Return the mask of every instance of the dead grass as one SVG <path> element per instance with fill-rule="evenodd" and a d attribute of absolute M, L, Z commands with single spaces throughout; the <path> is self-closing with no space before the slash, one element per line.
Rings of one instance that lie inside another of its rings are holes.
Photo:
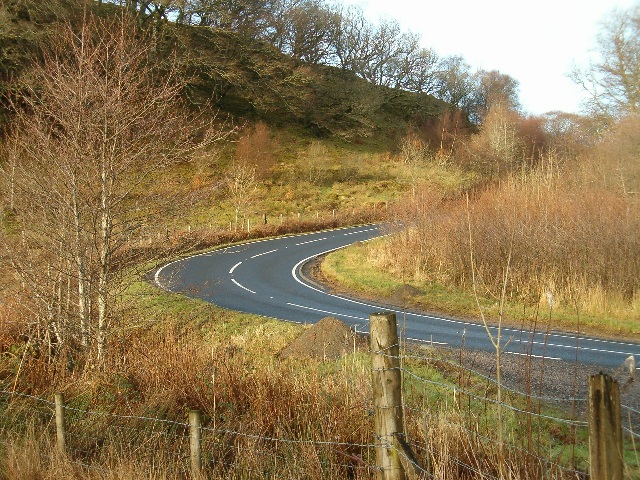
<path fill-rule="evenodd" d="M 374 444 L 369 356 L 360 350 L 333 361 L 277 357 L 280 351 L 302 331 L 301 326 L 219 310 L 214 307 L 166 293 L 153 298 L 150 286 L 140 286 L 131 294 L 132 311 L 145 318 L 130 319 L 138 327 L 124 330 L 112 343 L 107 363 L 100 369 L 78 358 L 66 357 L 50 363 L 34 354 L 17 376 L 16 392 L 48 399 L 56 392 L 64 392 L 68 408 L 68 455 L 62 456 L 55 450 L 51 406 L 18 396 L 0 404 L 4 444 L 0 444 L 0 476 L 3 480 L 152 478 L 181 480 L 189 476 L 187 417 L 189 409 L 200 409 L 206 429 L 203 433 L 204 469 L 207 478 L 251 478 L 312 479 L 335 478 L 372 479 L 375 475 L 373 449 L 362 446 Z M 473 474 L 474 469 L 495 475 L 496 461 L 501 458 L 515 478 L 538 479 L 541 469 L 515 451 L 499 457 L 495 443 L 484 444 L 479 437 L 459 426 L 474 424 L 476 418 L 485 434 L 491 431 L 486 405 L 475 412 L 458 410 L 446 387 L 441 394 L 421 387 L 410 394 L 408 413 L 409 435 L 423 462 L 430 456 L 435 472 L 442 472 L 442 478 L 484 478 Z M 0 384 L 5 391 L 16 378 L 17 363 L 4 360 Z M 446 382 L 446 370 L 436 370 L 433 378 Z M 553 473 L 550 478 L 563 478 Z"/>
<path fill-rule="evenodd" d="M 400 214 L 406 228 L 386 242 L 371 245 L 368 257 L 373 264 L 401 278 L 416 282 L 433 282 L 469 291 L 472 283 L 469 250 L 473 248 L 480 294 L 488 298 L 499 298 L 504 274 L 502 267 L 509 251 L 511 255 L 510 281 L 507 289 L 508 301 L 546 307 L 549 295 L 553 296 L 555 307 L 593 317 L 614 317 L 627 322 L 623 329 L 626 333 L 638 333 L 638 326 L 633 321 L 640 310 L 639 296 L 640 260 L 640 206 L 637 198 L 596 187 L 587 190 L 580 188 L 566 188 L 561 179 L 546 179 L 528 175 L 525 179 L 512 177 L 472 196 L 469 211 L 464 198 L 448 199 L 429 188 L 416 202 L 408 202 Z M 468 217 L 470 218 L 473 244 L 469 245 Z M 605 331 L 612 331 L 609 326 L 603 326 Z"/>

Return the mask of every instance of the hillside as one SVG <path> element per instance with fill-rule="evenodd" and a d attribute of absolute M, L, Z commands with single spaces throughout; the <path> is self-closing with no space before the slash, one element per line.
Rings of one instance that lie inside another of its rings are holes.
<path fill-rule="evenodd" d="M 266 42 L 248 38 L 235 31 L 166 23 L 154 35 L 158 41 L 156 62 L 177 62 L 188 82 L 187 97 L 194 105 L 208 104 L 233 118 L 236 123 L 261 120 L 279 129 L 299 125 L 316 137 L 335 137 L 351 141 L 362 142 L 375 136 L 375 142 L 387 146 L 395 144 L 410 125 L 416 125 L 443 112 L 447 105 L 431 96 L 374 85 L 346 70 L 304 62 L 283 54 Z M 75 2 L 64 0 L 43 3 L 35 0 L 3 2 L 0 8 L 0 80 L 3 91 L 8 92 L 15 88 L 16 79 L 29 82 L 24 76 L 31 64 L 39 58 L 41 48 L 62 24 L 81 22 L 83 12 Z M 99 5 L 90 1 L 89 8 L 95 14 L 101 16 L 117 15 L 120 8 L 110 4 Z"/>

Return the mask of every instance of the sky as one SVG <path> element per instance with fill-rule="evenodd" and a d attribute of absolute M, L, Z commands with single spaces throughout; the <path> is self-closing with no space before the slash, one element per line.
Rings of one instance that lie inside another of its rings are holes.
<path fill-rule="evenodd" d="M 518 80 L 520 99 L 524 112 L 535 115 L 558 110 L 578 114 L 585 93 L 567 77 L 574 65 L 583 66 L 591 59 L 596 60 L 596 39 L 600 24 L 614 8 L 628 10 L 640 0 L 377 0 L 341 0 L 344 5 L 354 4 L 361 6 L 370 21 L 375 22 L 382 18 L 398 20 L 403 30 L 420 34 L 423 47 L 432 49 L 440 56 L 461 55 L 474 69 L 497 70 Z"/>

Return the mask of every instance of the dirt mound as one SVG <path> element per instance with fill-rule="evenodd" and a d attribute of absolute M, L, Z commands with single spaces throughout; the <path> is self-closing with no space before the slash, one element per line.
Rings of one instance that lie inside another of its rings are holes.
<path fill-rule="evenodd" d="M 291 357 L 314 358 L 322 360 L 336 359 L 348 352 L 352 352 L 354 347 L 354 340 L 358 350 L 362 347 L 364 340 L 357 338 L 351 328 L 341 321 L 331 317 L 325 317 L 316 324 L 307 329 L 302 335 L 281 351 L 280 356 L 283 358 Z"/>
<path fill-rule="evenodd" d="M 398 305 L 405 305 L 410 302 L 416 297 L 423 294 L 424 292 L 417 288 L 408 284 L 404 284 L 397 288 L 392 294 L 389 299 L 393 304 Z"/>

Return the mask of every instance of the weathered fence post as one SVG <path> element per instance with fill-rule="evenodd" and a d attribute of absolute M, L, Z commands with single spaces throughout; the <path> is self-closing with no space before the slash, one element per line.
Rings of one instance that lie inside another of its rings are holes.
<path fill-rule="evenodd" d="M 613 378 L 608 375 L 601 373 L 590 376 L 588 388 L 589 394 L 588 419 L 589 425 L 589 442 L 590 476 L 591 480 L 623 480 L 623 451 L 619 385 Z"/>
<path fill-rule="evenodd" d="M 200 478 L 202 465 L 201 448 L 201 415 L 199 411 L 195 410 L 191 410 L 189 413 L 190 437 L 190 453 L 192 477 L 196 479 Z"/>
<path fill-rule="evenodd" d="M 393 446 L 395 437 L 403 434 L 403 418 L 400 363 L 399 362 L 399 348 L 395 313 L 380 312 L 369 315 L 370 327 L 370 342 L 372 365 L 372 378 L 375 434 L 378 438 L 376 449 L 376 464 L 380 469 L 377 474 L 377 480 L 404 480 L 406 476 L 397 451 Z"/>
<path fill-rule="evenodd" d="M 55 413 L 56 433 L 57 445 L 59 452 L 64 454 L 66 451 L 66 433 L 64 413 L 64 395 L 61 393 L 55 395 Z"/>

